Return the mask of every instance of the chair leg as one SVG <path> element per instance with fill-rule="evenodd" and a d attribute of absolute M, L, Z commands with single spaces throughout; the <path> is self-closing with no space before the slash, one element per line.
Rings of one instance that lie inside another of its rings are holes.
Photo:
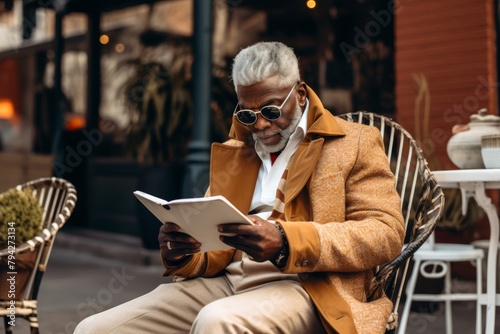
<path fill-rule="evenodd" d="M 448 261 L 446 264 L 447 268 L 447 271 L 445 277 L 444 291 L 445 293 L 448 297 L 445 301 L 445 312 L 446 332 L 447 334 L 451 334 L 453 333 L 452 316 L 452 306 L 451 301 L 449 298 L 451 295 L 451 288 L 452 284 L 451 277 L 451 265 Z"/>
<path fill-rule="evenodd" d="M 402 314 L 399 323 L 398 330 L 398 334 L 405 334 L 407 325 L 409 319 L 410 311 L 411 306 L 416 283 L 419 273 L 419 269 L 421 262 L 420 260 L 415 260 L 413 270 L 408 283 L 406 290 L 406 299 Z"/>
<path fill-rule="evenodd" d="M 39 327 L 37 315 L 36 310 L 35 312 L 31 314 L 28 318 L 30 326 L 30 334 L 39 334 Z"/>
<path fill-rule="evenodd" d="M 482 259 L 478 258 L 480 259 L 476 259 L 476 282 L 477 280 L 476 289 L 477 296 L 476 305 L 476 334 L 480 334 L 482 331 L 482 307 L 480 303 L 480 297 L 482 293 Z"/>
<path fill-rule="evenodd" d="M 13 334 L 13 326 L 9 325 L 9 318 L 6 316 L 2 317 L 4 318 L 5 334 Z"/>

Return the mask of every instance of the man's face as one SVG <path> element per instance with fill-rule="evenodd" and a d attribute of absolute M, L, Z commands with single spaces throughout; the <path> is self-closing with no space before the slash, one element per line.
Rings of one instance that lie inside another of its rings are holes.
<path fill-rule="evenodd" d="M 261 114 L 257 114 L 257 121 L 253 124 L 248 126 L 255 140 L 259 142 L 266 151 L 273 152 L 281 151 L 286 145 L 290 136 L 295 130 L 300 120 L 305 103 L 306 90 L 305 89 L 305 84 L 301 82 L 296 85 L 288 99 L 281 109 L 281 117 L 274 121 L 270 121 L 264 118 Z M 277 89 L 278 77 L 271 77 L 261 82 L 248 86 L 237 86 L 237 92 L 239 103 L 238 109 L 249 109 L 255 112 L 259 111 L 262 107 L 270 105 L 280 106 L 285 100 L 293 85 L 285 87 L 281 89 Z"/>

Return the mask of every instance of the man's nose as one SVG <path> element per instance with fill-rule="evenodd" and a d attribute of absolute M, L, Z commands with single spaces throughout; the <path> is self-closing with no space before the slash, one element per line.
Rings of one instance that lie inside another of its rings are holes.
<path fill-rule="evenodd" d="M 270 127 L 272 122 L 266 119 L 259 113 L 258 115 L 257 113 L 257 121 L 253 124 L 254 128 L 260 131 L 261 131 Z"/>

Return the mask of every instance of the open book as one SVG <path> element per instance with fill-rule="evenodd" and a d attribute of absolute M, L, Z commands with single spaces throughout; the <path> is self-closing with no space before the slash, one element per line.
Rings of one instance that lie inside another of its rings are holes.
<path fill-rule="evenodd" d="M 140 191 L 135 191 L 134 194 L 141 203 L 158 219 L 163 223 L 170 222 L 175 223 L 181 227 L 180 231 L 189 234 L 201 243 L 201 252 L 228 249 L 232 248 L 218 239 L 221 233 L 217 231 L 218 224 L 231 223 L 254 224 L 249 219 L 234 206 L 224 196 L 212 196 L 208 197 L 180 199 L 169 201 L 162 199 Z"/>

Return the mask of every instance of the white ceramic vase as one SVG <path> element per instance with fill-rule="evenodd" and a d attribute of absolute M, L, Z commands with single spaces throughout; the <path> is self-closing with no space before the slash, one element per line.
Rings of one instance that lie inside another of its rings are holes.
<path fill-rule="evenodd" d="M 487 114 L 487 109 L 484 108 L 479 110 L 477 114 L 471 115 L 467 130 L 458 132 L 451 137 L 447 144 L 447 153 L 450 159 L 458 168 L 465 169 L 478 169 L 485 168 L 482 157 L 481 150 L 481 137 L 488 135 L 495 135 L 500 134 L 500 117 L 495 115 Z"/>

